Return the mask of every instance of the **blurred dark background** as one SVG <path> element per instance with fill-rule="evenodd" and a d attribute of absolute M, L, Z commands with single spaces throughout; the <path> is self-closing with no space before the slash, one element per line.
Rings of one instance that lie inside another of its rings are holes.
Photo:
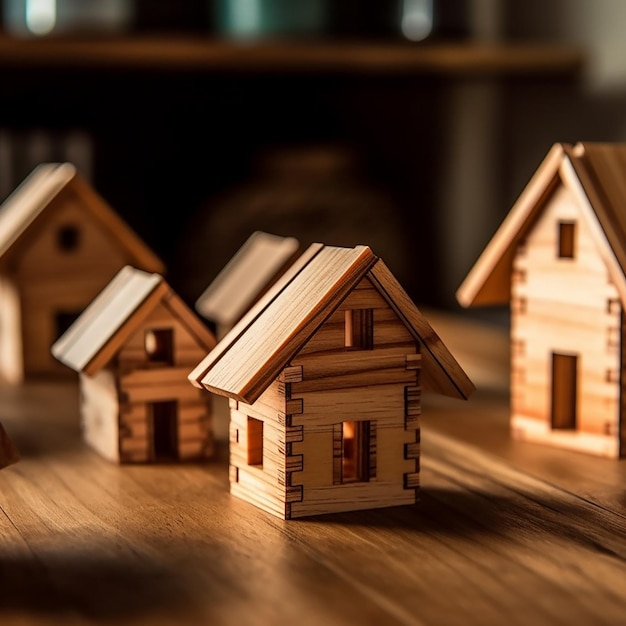
<path fill-rule="evenodd" d="M 489 0 L 94 0 L 2 0 L 0 143 L 0 196 L 4 199 L 39 161 L 72 160 L 93 185 L 166 262 L 170 281 L 191 304 L 254 229 L 298 237 L 304 245 L 314 241 L 340 245 L 369 244 L 388 264 L 418 304 L 455 310 L 454 291 L 554 141 L 620 141 L 624 133 L 625 44 L 620 28 L 626 17 L 626 4 L 609 0 L 528 0 L 522 3 Z M 44 42 L 76 42 L 68 55 L 52 58 Z M 266 61 L 265 50 L 277 42 L 283 58 Z M 298 56 L 298 49 L 314 46 L 311 56 Z M 105 46 L 100 56 L 89 52 L 93 45 Z"/>

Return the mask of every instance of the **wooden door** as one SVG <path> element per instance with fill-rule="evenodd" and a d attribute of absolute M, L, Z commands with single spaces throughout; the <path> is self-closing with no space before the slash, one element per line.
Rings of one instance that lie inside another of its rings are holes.
<path fill-rule="evenodd" d="M 177 401 L 164 401 L 149 403 L 149 410 L 152 420 L 152 433 L 153 459 L 156 461 L 169 461 L 178 459 L 178 446 L 177 405 Z"/>
<path fill-rule="evenodd" d="M 578 357 L 574 355 L 552 353 L 552 379 L 551 424 L 553 429 L 576 429 L 577 400 L 577 381 Z"/>

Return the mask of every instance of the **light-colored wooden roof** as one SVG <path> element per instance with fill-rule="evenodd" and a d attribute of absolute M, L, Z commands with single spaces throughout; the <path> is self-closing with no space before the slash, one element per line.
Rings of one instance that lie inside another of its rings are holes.
<path fill-rule="evenodd" d="M 146 272 L 127 265 L 121 270 L 90 304 L 70 327 L 52 346 L 52 354 L 60 361 L 76 371 L 92 375 L 107 363 L 141 323 L 159 303 L 163 303 L 183 322 L 196 338 L 200 346 L 209 351 L 215 346 L 214 336 L 199 320 L 195 313 L 183 303 L 159 274 Z"/>
<path fill-rule="evenodd" d="M 250 403 L 254 402 L 300 349 L 366 274 L 424 348 L 424 388 L 458 397 L 468 397 L 474 389 L 473 385 L 440 339 L 382 261 L 375 256 L 369 247 L 342 248 L 313 244 L 298 260 L 274 287 L 189 375 L 189 379 L 195 384 L 215 393 Z"/>
<path fill-rule="evenodd" d="M 79 174 L 72 163 L 44 163 L 37 166 L 7 198 L 0 207 L 0 259 L 9 254 L 26 231 L 37 222 L 45 217 L 47 208 L 54 205 L 54 200 L 65 193 L 73 193 L 78 197 L 84 209 L 108 231 L 112 234 L 112 238 L 128 253 L 132 263 L 151 271 L 163 273 L 164 269 L 163 263 L 147 246 L 129 226 Z"/>
<path fill-rule="evenodd" d="M 597 245 L 623 301 L 626 305 L 626 144 L 586 142 L 573 145 L 560 143 L 554 144 L 513 207 L 457 291 L 456 298 L 464 306 L 498 304 L 507 303 L 510 298 L 510 277 L 516 246 L 528 233 L 554 189 L 559 185 L 565 185 L 575 196 L 583 218 L 588 222 Z"/>
<path fill-rule="evenodd" d="M 299 241 L 293 237 L 284 237 L 256 230 L 246 241 L 196 301 L 195 308 L 204 318 L 232 327 L 260 296 L 275 280 L 288 263 L 293 259 L 300 246 Z"/>

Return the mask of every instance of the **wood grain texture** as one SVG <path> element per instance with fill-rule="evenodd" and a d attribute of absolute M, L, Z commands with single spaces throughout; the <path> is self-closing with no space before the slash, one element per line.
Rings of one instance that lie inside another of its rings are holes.
<path fill-rule="evenodd" d="M 72 373 L 50 354 L 50 347 L 65 329 L 70 320 L 80 314 L 122 266 L 129 264 L 151 271 L 163 271 L 163 264 L 138 236 L 79 174 L 71 163 L 45 163 L 36 167 L 0 206 L 0 272 L 3 282 L 2 331 L 0 373 L 7 380 L 17 383 L 28 376 L 71 377 Z M 15 335 L 9 341 L 5 335 L 10 332 Z"/>
<path fill-rule="evenodd" d="M 398 315 L 422 347 L 423 373 L 422 383 L 425 389 L 454 397 L 467 399 L 473 392 L 475 388 L 472 382 L 449 350 L 421 312 L 417 308 L 381 259 L 370 271 L 370 278 L 376 285 L 391 307 Z"/>
<path fill-rule="evenodd" d="M 526 240 L 523 251 L 516 256 L 513 266 L 519 277 L 512 286 L 513 302 L 524 300 L 524 306 L 512 306 L 512 342 L 519 347 L 513 357 L 511 386 L 513 431 L 516 437 L 612 456 L 619 455 L 620 393 L 620 333 L 621 311 L 618 292 L 598 251 L 596 241 L 586 219 L 581 219 L 576 197 L 567 187 L 559 187 L 547 202 Z M 575 428 L 552 428 L 552 390 L 553 377 L 551 358 L 552 353 L 577 356 L 577 371 L 572 383 L 575 393 Z M 558 226 L 563 220 L 576 225 L 575 252 L 573 258 L 558 258 Z M 608 306 L 609 300 L 614 302 L 613 310 Z M 611 331 L 616 334 L 611 342 Z"/>
<path fill-rule="evenodd" d="M 325 246 L 286 284 L 281 283 L 282 289 L 239 338 L 224 351 L 200 381 L 208 390 L 252 404 L 314 333 L 361 279 L 376 260 L 375 254 L 367 247 L 344 248 Z"/>
<path fill-rule="evenodd" d="M 300 247 L 298 240 L 293 237 L 283 237 L 256 230 L 245 242 L 196 301 L 195 308 L 205 318 L 219 325 L 221 338 L 276 281 L 294 258 Z"/>
<path fill-rule="evenodd" d="M 498 229 L 481 254 L 456 292 L 456 298 L 462 306 L 485 305 L 509 302 L 513 258 L 518 244 L 534 221 L 535 217 L 542 207 L 545 201 L 559 183 L 558 171 L 564 155 L 564 148 L 562 144 L 554 144 L 539 166 Z"/>
<path fill-rule="evenodd" d="M 78 405 L 75 385 L 31 383 L 21 388 L 2 388 L 0 400 L 5 427 L 22 451 L 22 460 L 0 472 L 0 613 L 3 626 L 178 626 L 295 623 L 306 626 L 387 625 L 436 626 L 501 624 L 551 626 L 565 622 L 574 626 L 622 624 L 626 619 L 623 591 L 626 586 L 626 508 L 623 498 L 626 466 L 621 462 L 511 440 L 508 428 L 508 387 L 501 385 L 498 374 L 508 368 L 505 331 L 428 312 L 428 316 L 472 377 L 485 381 L 467 403 L 437 395 L 424 400 L 420 501 L 411 506 L 337 514 L 285 522 L 229 494 L 226 434 L 219 440 L 218 455 L 209 462 L 171 466 L 119 466 L 108 463 L 83 445 L 77 423 Z M 482 361 L 494 362 L 495 374 L 491 379 Z"/>
<path fill-rule="evenodd" d="M 112 279 L 86 308 L 72 325 L 52 346 L 52 354 L 59 360 L 76 371 L 84 371 L 89 368 L 88 374 L 92 375 L 107 362 L 134 330 L 127 326 L 138 326 L 170 289 L 160 275 L 143 272 L 131 266 L 124 266 Z M 104 358 L 99 355 L 105 350 Z M 133 323 L 132 318 L 138 319 Z"/>
<path fill-rule="evenodd" d="M 421 397 L 422 364 L 426 370 L 423 379 L 428 390 L 466 399 L 474 390 L 473 384 L 386 266 L 367 247 L 343 248 L 326 246 L 315 253 L 231 344 L 217 346 L 218 360 L 210 354 L 198 369 L 202 377 L 195 380 L 207 389 L 227 396 L 239 403 L 232 413 L 236 426 L 231 442 L 231 492 L 284 519 L 362 509 L 387 507 L 415 502 L 418 481 L 419 402 Z M 336 478 L 337 453 L 336 426 L 342 423 L 345 440 L 340 444 L 342 465 L 350 478 Z M 298 440 L 290 440 L 290 427 L 299 427 Z M 302 466 L 296 469 L 290 464 L 291 460 Z"/>
<path fill-rule="evenodd" d="M 514 437 L 611 457 L 624 454 L 621 443 L 623 412 L 622 312 L 626 297 L 626 220 L 623 209 L 626 198 L 626 144 L 585 142 L 574 144 L 555 144 L 457 292 L 458 301 L 466 307 L 510 298 L 512 354 L 511 383 L 512 430 Z M 570 360 L 566 369 L 552 366 Z M 567 369 L 571 370 L 567 382 L 561 379 Z"/>
<path fill-rule="evenodd" d="M 0 469 L 1 469 L 19 461 L 19 453 L 15 445 L 6 432 L 1 423 L 0 426 Z"/>
<path fill-rule="evenodd" d="M 252 404 L 297 353 L 323 350 L 325 337 L 329 348 L 340 348 L 343 330 L 341 312 L 352 306 L 385 309 L 389 307 L 399 319 L 390 318 L 389 338 L 396 342 L 408 341 L 411 335 L 424 346 L 425 362 L 425 384 L 435 392 L 466 398 L 473 392 L 474 386 L 447 348 L 382 261 L 367 246 L 358 246 L 352 249 L 327 246 L 318 250 L 306 261 L 299 259 L 298 269 L 272 291 L 272 299 L 243 327 L 238 328 L 233 335 L 226 338 L 190 374 L 190 379 L 212 392 Z M 384 324 L 376 324 L 376 337 L 385 343 Z M 339 315 L 333 336 L 332 315 Z M 356 300 L 354 305 L 343 304 L 347 298 Z M 401 331 L 407 335 L 400 339 Z"/>
<path fill-rule="evenodd" d="M 190 373 L 188 377 L 191 383 L 200 388 L 204 387 L 201 382 L 207 373 L 228 351 L 231 347 L 248 329 L 283 290 L 322 249 L 324 244 L 313 243 L 303 253 L 288 269 L 280 278 L 248 311 L 205 357 Z"/>
<path fill-rule="evenodd" d="M 576 144 L 555 143 L 550 150 L 502 223 L 457 291 L 457 299 L 464 306 L 507 302 L 510 295 L 510 276 L 516 247 L 533 226 L 535 218 L 544 208 L 545 202 L 557 188 L 563 186 L 574 196 L 580 216 L 585 219 L 596 241 L 597 252 L 605 262 L 623 300 L 626 301 L 626 219 L 623 209 L 626 198 L 626 144 L 620 143 L 580 142 Z"/>
<path fill-rule="evenodd" d="M 214 452 L 210 396 L 189 383 L 187 373 L 215 344 L 215 337 L 194 312 L 173 291 L 160 275 L 124 266 L 52 348 L 52 353 L 64 363 L 79 372 L 81 385 L 81 425 L 86 442 L 110 461 L 144 463 L 163 457 L 181 461 L 210 457 Z M 149 338 L 153 342 L 154 353 L 148 349 Z M 160 353 L 158 335 L 162 344 Z"/>

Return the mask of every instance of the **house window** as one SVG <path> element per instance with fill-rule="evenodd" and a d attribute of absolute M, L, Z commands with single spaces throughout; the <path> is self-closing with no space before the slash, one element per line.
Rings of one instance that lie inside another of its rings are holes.
<path fill-rule="evenodd" d="M 333 484 L 343 484 L 359 482 L 367 482 L 376 476 L 375 435 L 375 427 L 373 422 L 365 421 L 346 421 L 334 427 L 334 443 Z"/>
<path fill-rule="evenodd" d="M 577 420 L 577 379 L 578 359 L 577 355 L 552 353 L 552 377 L 551 410 L 551 421 L 553 429 L 575 429 Z"/>
<path fill-rule="evenodd" d="M 573 259 L 575 256 L 575 222 L 560 221 L 558 224 L 558 254 L 559 258 L 566 258 Z"/>
<path fill-rule="evenodd" d="M 373 349 L 373 309 L 354 309 L 345 311 L 345 340 L 344 344 L 346 348 L 359 349 Z"/>
<path fill-rule="evenodd" d="M 252 417 L 248 416 L 247 423 L 247 461 L 249 465 L 263 467 L 263 421 Z"/>
<path fill-rule="evenodd" d="M 80 241 L 80 232 L 78 227 L 74 225 L 62 225 L 57 231 L 57 245 L 60 250 L 64 252 L 72 252 L 78 248 Z"/>
<path fill-rule="evenodd" d="M 145 351 L 149 361 L 156 362 L 169 365 L 173 365 L 173 333 L 172 329 L 150 329 L 145 331 L 144 340 Z"/>

